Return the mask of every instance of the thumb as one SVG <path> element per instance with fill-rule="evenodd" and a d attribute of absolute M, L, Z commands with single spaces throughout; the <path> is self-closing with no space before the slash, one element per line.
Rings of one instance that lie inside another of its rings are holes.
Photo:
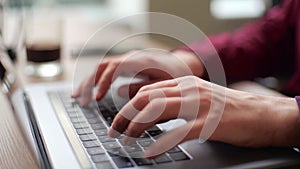
<path fill-rule="evenodd" d="M 198 120 L 191 121 L 184 125 L 170 131 L 160 138 L 146 150 L 144 156 L 151 159 L 156 157 L 162 154 L 171 149 L 177 145 L 189 140 L 197 138 L 199 138 L 200 133 L 204 123 L 203 121 L 198 119 Z"/>

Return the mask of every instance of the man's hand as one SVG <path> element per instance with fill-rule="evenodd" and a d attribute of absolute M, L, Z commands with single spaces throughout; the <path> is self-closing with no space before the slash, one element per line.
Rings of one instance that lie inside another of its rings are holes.
<path fill-rule="evenodd" d="M 128 95 L 132 97 L 142 86 L 163 80 L 175 78 L 188 75 L 192 75 L 201 76 L 204 69 L 200 60 L 197 56 L 191 53 L 182 51 L 176 51 L 172 53 L 163 51 L 153 50 L 149 51 L 145 50 L 143 51 L 134 51 L 124 54 L 120 56 L 113 56 L 103 59 L 99 64 L 96 70 L 84 81 L 81 84 L 76 91 L 73 92 L 72 97 L 76 98 L 81 96 L 81 105 L 84 106 L 88 104 L 92 98 L 92 90 L 96 85 L 97 89 L 96 95 L 93 97 L 97 100 L 99 100 L 105 95 L 113 81 L 119 76 L 124 75 L 141 75 L 149 77 L 149 81 L 141 83 L 136 84 L 132 84 L 128 87 L 130 90 Z"/>
<path fill-rule="evenodd" d="M 172 119 L 181 118 L 187 120 L 187 124 L 169 132 L 165 135 L 161 137 L 151 146 L 146 151 L 145 156 L 151 158 L 160 155 L 178 144 L 191 139 L 197 139 L 202 136 L 202 130 L 212 127 L 213 131 L 209 137 L 210 140 L 219 141 L 239 146 L 250 147 L 275 146 L 289 146 L 299 144 L 299 138 L 297 132 L 299 132 L 299 111 L 295 101 L 290 98 L 285 98 L 256 95 L 250 93 L 232 90 L 227 88 L 210 83 L 194 76 L 187 76 L 171 80 L 167 80 L 142 87 L 131 101 L 124 106 L 116 116 L 108 133 L 112 137 L 116 137 L 121 133 L 126 131 L 126 135 L 123 139 L 125 144 L 129 144 L 141 135 L 143 131 L 153 126 L 154 124 Z M 215 128 L 211 124 L 215 122 L 219 123 Z"/>

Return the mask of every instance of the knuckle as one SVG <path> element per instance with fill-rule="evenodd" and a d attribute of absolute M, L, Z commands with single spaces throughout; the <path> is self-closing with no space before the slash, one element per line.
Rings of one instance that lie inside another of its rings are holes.
<path fill-rule="evenodd" d="M 160 113 L 161 109 L 164 107 L 165 103 L 165 99 L 156 99 L 158 98 L 151 100 L 148 105 L 147 105 L 145 109 L 150 112 L 155 113 Z"/>
<path fill-rule="evenodd" d="M 141 102 L 139 103 L 145 103 L 149 102 L 149 96 L 148 92 L 145 92 L 137 94 L 135 98 L 134 97 L 134 102 L 137 103 Z"/>
<path fill-rule="evenodd" d="M 139 90 L 139 92 L 143 92 L 147 91 L 149 87 L 147 86 L 142 86 Z"/>
<path fill-rule="evenodd" d="M 115 60 L 111 60 L 109 64 L 111 65 L 109 66 L 115 67 L 119 65 L 121 61 L 118 59 L 113 59 Z"/>
<path fill-rule="evenodd" d="M 173 79 L 171 80 L 167 80 L 166 83 L 168 86 L 176 86 L 177 85 L 177 81 Z"/>

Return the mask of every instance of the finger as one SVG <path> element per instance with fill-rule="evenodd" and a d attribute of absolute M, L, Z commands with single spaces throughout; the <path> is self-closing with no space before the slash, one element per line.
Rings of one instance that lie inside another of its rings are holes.
<path fill-rule="evenodd" d="M 177 97 L 166 98 L 168 99 L 161 98 L 152 100 L 146 107 L 131 120 L 127 128 L 126 137 L 123 139 L 126 144 L 128 138 L 132 137 L 134 138 L 138 138 L 144 131 L 145 130 L 150 128 L 157 123 L 161 121 L 164 121 L 173 119 L 177 118 L 180 107 L 181 98 Z"/>
<path fill-rule="evenodd" d="M 139 90 L 141 87 L 155 83 L 159 82 L 160 81 L 162 80 L 150 80 L 152 81 L 147 81 L 139 83 L 135 83 L 127 85 L 125 85 L 121 86 L 118 90 L 119 95 L 124 98 L 133 98 Z"/>
<path fill-rule="evenodd" d="M 78 87 L 72 92 L 71 96 L 72 98 L 76 98 L 79 97 L 82 89 L 83 84 L 82 83 L 78 86 L 80 87 Z"/>
<path fill-rule="evenodd" d="M 95 86 L 98 80 L 101 76 L 102 72 L 104 71 L 108 64 L 108 61 L 106 60 L 102 62 L 101 62 L 95 71 L 95 73 L 90 76 L 90 77 L 80 84 L 80 86 L 74 91 L 73 92 L 71 95 L 72 98 L 76 98 L 81 96 L 81 93 L 83 93 L 83 89 L 87 87 L 85 86 L 89 86 L 91 85 L 87 85 L 86 82 L 87 80 L 90 84 L 91 83 L 93 78 L 94 80 L 94 84 Z M 92 89 L 90 86 L 89 88 L 92 90 Z"/>
<path fill-rule="evenodd" d="M 83 106 L 87 106 L 90 102 L 92 99 L 92 90 L 94 86 L 90 77 L 88 80 L 84 82 L 80 92 L 80 105 Z"/>
<path fill-rule="evenodd" d="M 145 157 L 152 159 L 162 154 L 171 149 L 177 145 L 189 140 L 197 138 L 199 138 L 200 133 L 203 126 L 203 120 L 199 120 L 195 121 L 191 121 L 184 125 L 170 131 L 163 136 L 159 138 L 156 142 L 146 149 L 145 153 Z"/>
<path fill-rule="evenodd" d="M 72 98 L 76 98 L 80 97 L 80 105 L 83 106 L 87 106 L 91 100 L 92 96 L 92 94 L 93 84 L 92 84 L 90 79 L 92 78 L 90 76 L 89 78 L 82 82 L 78 88 L 74 91 L 73 92 L 71 95 Z"/>
<path fill-rule="evenodd" d="M 150 90 L 163 88 L 168 87 L 174 87 L 178 85 L 177 81 L 175 80 L 177 79 L 172 79 L 170 80 L 166 80 L 155 83 L 145 86 L 144 86 L 141 88 L 140 88 L 139 92 L 148 91 Z"/>
<path fill-rule="evenodd" d="M 97 85 L 97 83 L 101 77 L 101 76 L 106 68 L 107 68 L 108 65 L 110 60 L 106 59 L 104 59 L 98 66 L 95 74 L 95 78 L 94 85 Z"/>
<path fill-rule="evenodd" d="M 105 95 L 113 81 L 116 79 L 117 75 L 114 76 L 115 71 L 118 66 L 118 65 L 115 61 L 114 63 L 110 63 L 103 72 L 97 84 L 98 89 L 97 90 L 95 97 L 96 100 L 100 100 Z"/>
<path fill-rule="evenodd" d="M 109 130 L 108 131 L 108 135 L 112 137 L 116 137 L 125 131 L 131 119 L 133 119 L 136 114 L 141 110 L 148 104 L 149 100 L 147 95 L 136 95 L 133 99 L 128 102 L 119 112 L 115 117 L 111 126 Z"/>
<path fill-rule="evenodd" d="M 179 96 L 179 93 L 173 88 L 165 88 L 163 89 L 159 89 L 162 91 L 152 91 L 153 94 L 150 93 L 152 92 L 147 92 L 139 93 L 130 101 L 124 106 L 116 116 L 111 126 L 111 132 L 108 132 L 111 137 L 114 137 L 115 130 L 119 133 L 123 133 L 126 129 L 131 120 L 141 111 L 147 106 L 150 101 L 158 98 L 177 97 Z M 157 94 L 155 95 L 155 93 L 163 93 L 161 94 Z"/>

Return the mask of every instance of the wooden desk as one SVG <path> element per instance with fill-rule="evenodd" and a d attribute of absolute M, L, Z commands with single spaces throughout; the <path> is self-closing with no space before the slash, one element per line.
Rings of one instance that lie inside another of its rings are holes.
<path fill-rule="evenodd" d="M 7 98 L 0 94 L 0 120 L 1 118 L 0 127 L 0 169 L 22 169 L 20 168 L 28 169 L 35 169 L 39 168 L 38 164 L 35 160 L 29 148 L 27 143 L 22 134 L 22 131 L 18 125 L 16 117 L 12 113 L 11 107 L 7 106 L 9 105 Z"/>

